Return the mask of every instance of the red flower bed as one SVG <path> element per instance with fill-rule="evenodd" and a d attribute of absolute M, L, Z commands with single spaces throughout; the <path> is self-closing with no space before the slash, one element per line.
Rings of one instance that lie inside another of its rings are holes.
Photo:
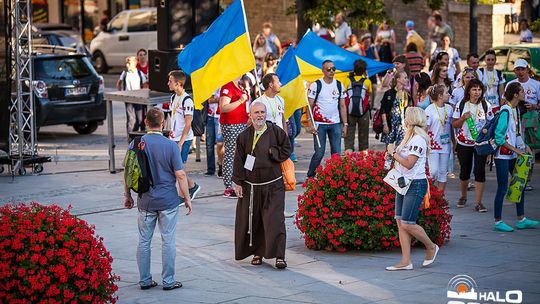
<path fill-rule="evenodd" d="M 103 238 L 95 236 L 95 228 L 56 205 L 45 206 L 33 202 L 29 205 L 21 204 L 0 207 L 0 303 L 115 303 L 117 299 L 115 292 L 119 289 L 115 283 L 121 278 L 112 273 L 112 258 L 103 245 Z"/>
<path fill-rule="evenodd" d="M 296 216 L 296 225 L 304 235 L 305 243 L 308 248 L 315 249 L 336 250 L 342 252 L 348 249 L 385 250 L 399 247 L 398 231 L 394 216 L 395 191 L 382 180 L 385 176 L 383 152 L 368 151 L 367 155 L 360 153 L 348 153 L 344 156 L 334 155 L 325 161 L 325 165 L 318 168 L 315 176 L 307 180 L 303 185 L 305 192 L 298 197 L 298 205 L 299 209 Z M 443 197 L 442 192 L 431 185 L 430 208 L 421 210 L 418 222 L 423 227 L 430 238 L 440 245 L 449 240 L 451 216 L 448 212 L 448 203 Z"/>

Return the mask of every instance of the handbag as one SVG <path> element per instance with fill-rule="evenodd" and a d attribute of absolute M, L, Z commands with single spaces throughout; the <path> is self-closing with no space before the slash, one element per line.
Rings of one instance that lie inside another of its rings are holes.
<path fill-rule="evenodd" d="M 294 191 L 296 188 L 296 184 L 295 169 L 294 164 L 290 158 L 280 164 L 284 181 L 285 191 Z"/>
<path fill-rule="evenodd" d="M 396 190 L 396 192 L 402 195 L 406 194 L 410 186 L 412 181 L 407 178 L 404 177 L 396 168 L 392 168 L 383 180 L 385 182 L 389 185 Z"/>

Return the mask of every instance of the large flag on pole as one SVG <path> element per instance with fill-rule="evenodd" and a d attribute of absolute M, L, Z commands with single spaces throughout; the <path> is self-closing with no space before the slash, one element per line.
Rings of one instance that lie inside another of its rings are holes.
<path fill-rule="evenodd" d="M 380 62 L 348 51 L 318 36 L 311 31 L 308 31 L 297 45 L 296 52 L 298 64 L 302 75 L 305 80 L 312 82 L 319 78 L 323 77 L 322 70 L 322 62 L 326 60 L 332 60 L 336 68 L 335 78 L 341 81 L 347 79 L 348 75 L 353 69 L 354 61 L 361 59 L 367 63 L 367 72 L 370 77 L 377 73 L 385 71 L 392 68 L 392 64 Z"/>
<path fill-rule="evenodd" d="M 303 79 L 302 78 L 296 59 L 296 53 L 293 47 L 291 45 L 284 55 L 277 67 L 276 72 L 282 85 L 279 95 L 285 100 L 285 118 L 287 119 L 298 109 L 306 106 L 307 97 Z"/>
<path fill-rule="evenodd" d="M 178 64 L 191 78 L 195 108 L 200 109 L 204 101 L 211 97 L 212 93 L 221 86 L 241 76 L 247 72 L 255 69 L 256 65 L 251 46 L 245 14 L 243 0 L 235 0 L 211 25 L 208 30 L 193 39 L 178 56 Z"/>

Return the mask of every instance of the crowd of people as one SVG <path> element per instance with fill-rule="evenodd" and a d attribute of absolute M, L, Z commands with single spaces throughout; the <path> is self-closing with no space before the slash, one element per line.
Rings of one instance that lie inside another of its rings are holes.
<path fill-rule="evenodd" d="M 411 181 L 408 193 L 396 195 L 395 210 L 403 256 L 398 264 L 387 267 L 389 271 L 414 269 L 410 257 L 410 241 L 413 236 L 425 245 L 427 251 L 423 266 L 432 265 L 439 249 L 416 223 L 420 207 L 428 187 L 427 178 L 431 178 L 435 186 L 445 191 L 448 177 L 454 177 L 454 162 L 459 162 L 460 197 L 456 204 L 457 208 L 467 207 L 468 189 L 475 188 L 474 211 L 482 213 L 489 211 L 483 201 L 486 165 L 491 162 L 495 164 L 497 172 L 497 193 L 494 203 L 494 230 L 508 232 L 514 229 L 502 220 L 502 201 L 508 187 L 508 175 L 512 173 L 518 155 L 535 154 L 522 139 L 520 118 L 526 111 L 539 111 L 540 83 L 533 79 L 528 62 L 521 58 L 514 62 L 515 80 L 506 82 L 502 73 L 495 68 L 497 58 L 493 50 L 485 52 L 485 67 L 479 68 L 479 54 L 471 53 L 466 56 L 467 65 L 462 68 L 460 55 L 453 45 L 454 32 L 436 11 L 429 19 L 429 35 L 425 41 L 416 31 L 413 20 L 406 21 L 406 47 L 402 52 L 396 48 L 396 34 L 386 21 L 381 24 L 374 39 L 368 33 L 358 37 L 347 24 L 344 13 L 335 16 L 335 31 L 317 25 L 313 28 L 321 37 L 331 40 L 337 45 L 367 58 L 394 63 L 394 68 L 378 75 L 367 75 L 367 63 L 359 58 L 349 76 L 341 81 L 335 78 L 336 68 L 332 60 L 325 60 L 320 67 L 323 77 L 311 83 L 307 89 L 308 103 L 304 109 L 299 109 L 290 117 L 285 117 L 285 101 L 279 96 L 281 83 L 275 72 L 279 60 L 287 48 L 272 31 L 272 24 L 266 22 L 253 42 L 253 52 L 257 65 L 257 69 L 222 86 L 208 100 L 206 127 L 207 177 L 216 175 L 223 179 L 223 198 L 238 199 L 235 228 L 235 258 L 240 260 L 252 255 L 251 265 L 260 265 L 263 258 L 276 259 L 275 266 L 280 269 L 287 267 L 285 256 L 285 192 L 279 163 L 289 159 L 295 161 L 295 139 L 302 129 L 301 116 L 305 113 L 307 117 L 307 132 L 312 133 L 314 151 L 308 167 L 307 178 L 314 177 L 324 157 L 328 139 L 332 154 L 341 154 L 343 141 L 346 152 L 365 151 L 369 148 L 370 120 L 374 107 L 375 85 L 381 96 L 379 113 L 382 118 L 382 135 L 380 139 L 386 146 L 386 159 L 394 162 L 394 168 Z M 146 123 L 151 163 L 158 173 L 158 190 L 152 190 L 139 200 L 139 227 L 141 239 L 137 255 L 141 272 L 141 288 L 146 289 L 157 285 L 149 276 L 149 229 L 153 229 L 157 221 L 167 238 L 167 247 L 174 243 L 174 225 L 170 224 L 182 203 L 191 213 L 191 203 L 201 188 L 189 178 L 185 168 L 193 138 L 194 103 L 191 97 L 185 90 L 186 75 L 180 70 L 169 73 L 169 87 L 174 93 L 169 104 L 152 109 L 144 116 L 145 110 L 126 104 L 128 134 L 143 130 Z M 147 79 L 146 51 L 142 50 L 126 60 L 126 70 L 118 80 L 118 89 L 130 90 L 144 87 Z M 474 148 L 477 134 L 496 115 L 500 115 L 494 140 L 499 148 L 493 157 L 480 156 Z M 535 228 L 539 223 L 524 216 L 524 193 L 517 205 L 516 229 Z M 181 283 L 175 281 L 168 261 L 164 266 L 164 289 L 181 288 Z M 158 141 L 154 138 L 167 123 L 164 111 L 170 115 L 168 139 L 177 149 L 173 152 L 163 136 Z M 177 203 L 151 207 L 147 202 L 154 200 L 162 202 L 174 192 L 179 196 Z M 134 207 L 129 188 L 126 192 L 126 207 Z M 160 155 L 152 145 L 163 147 L 165 152 Z M 179 191 L 173 186 L 176 180 L 181 186 Z M 529 182 L 524 190 L 534 190 Z M 167 259 L 175 260 L 173 252 Z M 473 175 L 475 184 L 468 183 Z"/>

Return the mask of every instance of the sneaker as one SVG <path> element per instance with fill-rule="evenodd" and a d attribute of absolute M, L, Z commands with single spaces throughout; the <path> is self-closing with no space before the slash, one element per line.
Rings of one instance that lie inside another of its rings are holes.
<path fill-rule="evenodd" d="M 493 225 L 493 229 L 494 231 L 507 232 L 511 232 L 515 230 L 504 222 L 503 221 L 499 221 Z"/>
<path fill-rule="evenodd" d="M 517 229 L 526 229 L 533 228 L 539 224 L 539 222 L 534 220 L 526 219 L 528 218 L 523 218 L 522 220 L 518 221 L 517 221 L 515 225 Z"/>
<path fill-rule="evenodd" d="M 286 211 L 284 211 L 284 217 L 286 218 L 290 218 L 294 217 L 295 213 L 296 214 L 295 212 L 291 213 Z"/>
<path fill-rule="evenodd" d="M 181 207 L 185 206 L 185 198 L 180 196 L 179 197 L 179 206 Z"/>
<path fill-rule="evenodd" d="M 454 173 L 450 172 L 448 174 L 447 172 L 447 177 L 450 178 L 456 178 L 456 175 Z"/>
<path fill-rule="evenodd" d="M 481 203 L 477 203 L 475 207 L 475 211 L 479 212 L 480 213 L 484 213 L 488 211 L 486 207 Z"/>
<path fill-rule="evenodd" d="M 473 182 L 469 182 L 467 188 L 468 192 L 469 191 L 475 188 L 475 183 Z"/>
<path fill-rule="evenodd" d="M 459 201 L 458 201 L 456 206 L 458 207 L 456 208 L 464 208 L 466 204 L 467 200 L 466 198 L 460 198 Z"/>
<path fill-rule="evenodd" d="M 235 193 L 234 189 L 230 188 L 227 188 L 224 192 L 223 197 L 225 198 L 236 199 L 237 197 L 236 193 Z"/>
<path fill-rule="evenodd" d="M 296 162 L 297 162 L 297 159 L 294 153 L 295 152 L 291 153 L 290 157 L 291 161 Z"/>
<path fill-rule="evenodd" d="M 525 189 L 525 191 L 531 191 L 535 189 L 529 184 L 531 183 L 527 183 Z"/>
<path fill-rule="evenodd" d="M 222 165 L 220 165 L 218 166 L 217 177 L 222 179 L 223 178 L 223 174 Z"/>
<path fill-rule="evenodd" d="M 214 176 L 214 173 L 208 172 L 207 171 L 204 175 L 205 177 L 209 177 Z"/>
<path fill-rule="evenodd" d="M 199 186 L 196 182 L 193 187 L 189 189 L 190 199 L 193 201 L 196 197 L 196 196 L 201 189 L 200 184 Z"/>

